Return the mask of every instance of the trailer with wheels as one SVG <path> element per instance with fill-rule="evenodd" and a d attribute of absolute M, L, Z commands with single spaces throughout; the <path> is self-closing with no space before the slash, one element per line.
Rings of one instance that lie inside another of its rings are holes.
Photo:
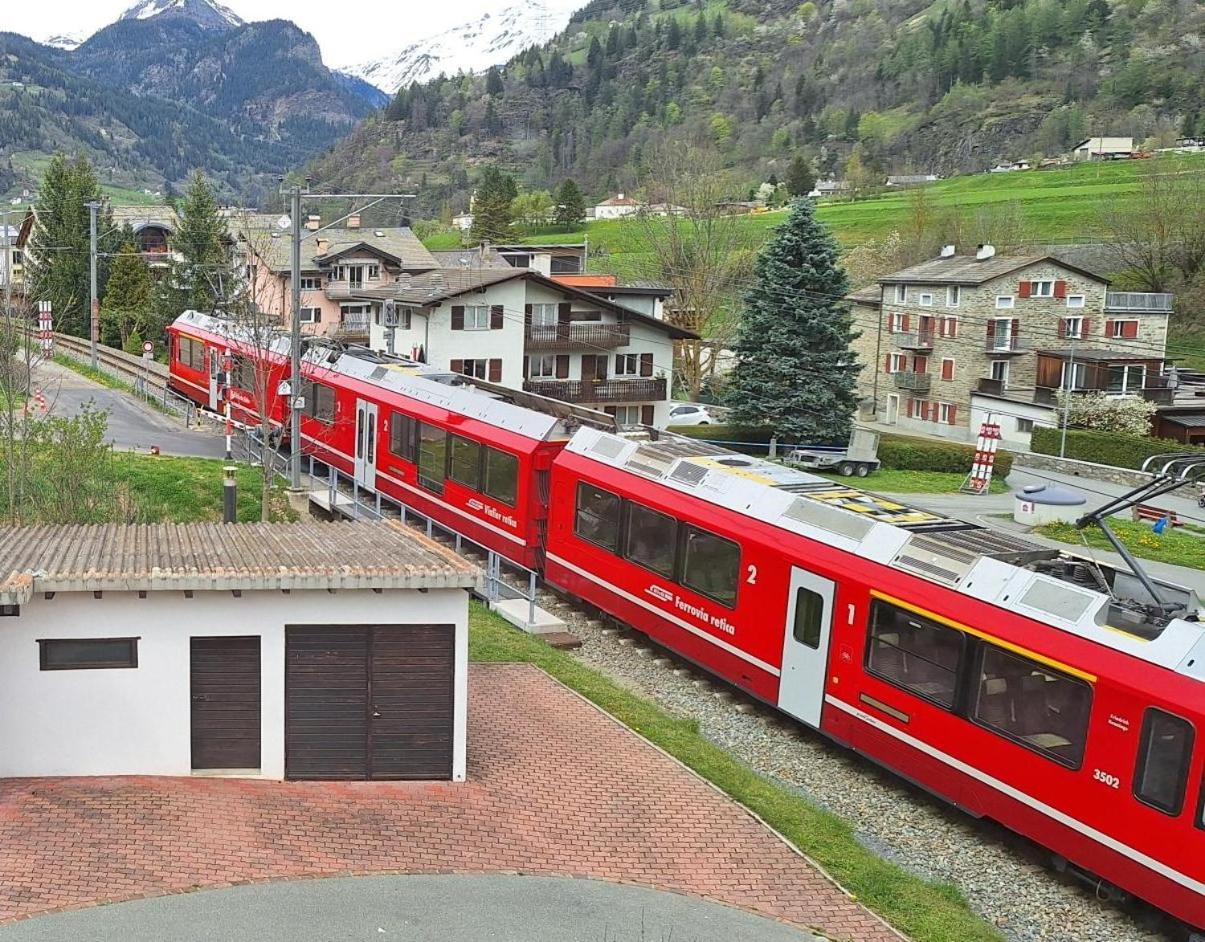
<path fill-rule="evenodd" d="M 881 467 L 877 453 L 879 434 L 863 427 L 855 427 L 848 445 L 844 447 L 815 446 L 791 449 L 784 457 L 787 462 L 808 470 L 835 472 L 847 477 L 852 476 L 864 477 Z"/>

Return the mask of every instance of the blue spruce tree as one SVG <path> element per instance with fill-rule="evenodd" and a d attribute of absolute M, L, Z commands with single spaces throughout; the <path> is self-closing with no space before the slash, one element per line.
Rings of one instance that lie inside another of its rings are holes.
<path fill-rule="evenodd" d="M 857 336 L 847 304 L 841 300 L 849 290 L 848 278 L 838 262 L 838 247 L 826 227 L 815 219 L 813 202 L 801 199 L 792 204 L 788 217 L 758 256 L 754 285 L 746 294 L 727 399 L 736 425 L 770 430 L 783 443 L 843 442 L 848 436 L 857 403 L 856 378 L 860 369 L 849 346 Z"/>

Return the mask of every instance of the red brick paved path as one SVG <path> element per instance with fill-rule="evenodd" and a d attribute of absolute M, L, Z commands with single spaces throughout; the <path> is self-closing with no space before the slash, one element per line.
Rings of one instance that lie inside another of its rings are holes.
<path fill-rule="evenodd" d="M 215 885 L 310 875 L 379 871 L 517 871 L 627 881 L 708 897 L 799 924 L 840 939 L 895 940 L 896 936 L 737 805 L 532 666 L 476 665 L 471 669 L 469 784 L 283 783 L 213 779 L 111 778 L 0 781 L 0 922 L 44 911 Z"/>

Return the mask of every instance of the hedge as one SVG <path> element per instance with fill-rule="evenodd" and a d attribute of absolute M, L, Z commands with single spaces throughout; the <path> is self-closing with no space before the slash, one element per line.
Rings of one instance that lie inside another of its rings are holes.
<path fill-rule="evenodd" d="M 970 472 L 976 449 L 969 445 L 898 435 L 886 434 L 880 436 L 878 456 L 884 468 L 900 470 L 932 471 L 965 474 Z M 719 442 L 736 451 L 764 456 L 767 452 L 769 437 L 764 430 L 735 428 L 726 426 L 710 425 L 673 428 L 673 432 L 693 438 Z M 999 451 L 996 458 L 995 473 L 1005 478 L 1012 469 L 1013 457 L 1009 452 Z M 791 446 L 780 444 L 780 449 Z"/>
<path fill-rule="evenodd" d="M 1068 429 L 1066 439 L 1065 458 L 1125 468 L 1140 469 L 1144 460 L 1150 456 L 1178 452 L 1198 452 L 1205 457 L 1205 448 L 1195 447 L 1173 440 L 1086 430 Z M 1035 427 L 1032 434 L 1031 448 L 1034 453 L 1059 456 L 1062 431 L 1056 428 Z"/>

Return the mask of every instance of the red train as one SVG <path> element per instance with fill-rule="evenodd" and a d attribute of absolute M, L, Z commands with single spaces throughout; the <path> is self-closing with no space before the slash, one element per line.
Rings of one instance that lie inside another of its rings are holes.
<path fill-rule="evenodd" d="M 606 429 L 607 417 L 531 401 L 518 404 L 415 365 L 312 346 L 306 355 L 307 411 L 302 427 L 306 452 L 517 562 L 540 569 L 546 581 L 631 625 L 701 666 L 975 815 L 990 817 L 1046 847 L 1076 868 L 1153 904 L 1193 927 L 1205 930 L 1205 746 L 1195 733 L 1205 721 L 1205 640 L 1195 595 L 1173 587 L 1160 587 L 1182 610 L 1178 617 L 1156 616 L 1138 579 L 998 532 L 890 502 L 828 480 L 697 442 L 645 431 L 643 438 Z M 283 378 L 285 341 L 272 354 L 252 359 L 217 319 L 189 313 L 171 327 L 174 388 L 202 404 L 215 404 L 210 377 L 226 348 Z M 235 388 L 232 400 L 247 410 L 249 400 Z"/>

